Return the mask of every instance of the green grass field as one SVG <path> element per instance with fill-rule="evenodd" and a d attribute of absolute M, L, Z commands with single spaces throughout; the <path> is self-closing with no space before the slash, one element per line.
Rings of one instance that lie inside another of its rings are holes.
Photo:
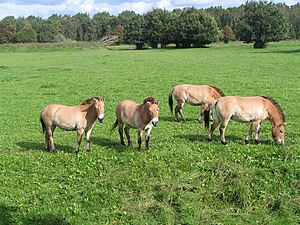
<path fill-rule="evenodd" d="M 300 120 L 299 113 L 300 71 L 300 42 L 295 42 L 270 43 L 267 49 L 255 50 L 251 46 L 238 43 L 227 44 L 214 44 L 204 49 L 161 49 L 137 51 L 115 46 L 109 50 L 93 45 L 65 46 L 0 46 L 0 128 L 0 224 L 279 224 L 300 224 Z M 286 144 L 279 147 L 273 144 L 270 122 L 262 123 L 261 145 L 255 145 L 253 138 L 248 146 L 244 145 L 244 140 L 250 125 L 231 121 L 226 132 L 228 146 L 220 145 L 217 129 L 211 145 L 206 142 L 207 131 L 197 122 L 199 107 L 185 105 L 184 110 L 188 123 L 175 123 L 168 107 L 168 93 L 173 86 L 181 83 L 210 84 L 219 87 L 227 95 L 240 95 L 244 96 L 267 95 L 278 101 L 286 115 Z M 44 150 L 44 139 L 39 121 L 40 110 L 47 104 L 54 103 L 77 105 L 94 95 L 107 96 L 104 124 L 96 123 L 91 137 L 91 153 L 86 152 L 84 139 L 78 156 L 74 152 L 75 148 L 76 132 L 68 132 L 57 129 L 54 138 L 58 153 L 54 154 Z M 129 99 L 140 102 L 148 95 L 153 95 L 161 101 L 159 126 L 153 128 L 150 143 L 150 151 L 146 152 L 144 142 L 141 153 L 137 153 L 137 131 L 132 129 L 133 148 L 120 147 L 118 131 L 110 133 L 110 129 L 115 120 L 114 110 L 120 100 Z"/>

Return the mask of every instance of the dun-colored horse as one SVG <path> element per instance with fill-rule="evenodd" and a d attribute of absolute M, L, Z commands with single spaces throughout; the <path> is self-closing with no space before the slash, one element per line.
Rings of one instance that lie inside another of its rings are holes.
<path fill-rule="evenodd" d="M 94 98 L 88 99 L 78 106 L 67 106 L 59 104 L 51 104 L 46 106 L 42 111 L 40 115 L 40 119 L 45 137 L 45 146 L 46 150 L 56 151 L 53 139 L 53 135 L 54 131 L 57 126 L 64 130 L 72 131 L 73 130 L 77 130 L 77 139 L 76 152 L 80 151 L 79 150 L 83 132 L 85 132 L 86 138 L 86 150 L 89 151 L 90 149 L 90 137 L 94 123 L 97 118 L 102 123 L 104 119 L 104 106 L 105 98 L 93 97 Z"/>
<path fill-rule="evenodd" d="M 234 121 L 245 122 L 252 122 L 248 133 L 245 139 L 245 143 L 248 144 L 253 131 L 256 130 L 255 141 L 256 144 L 260 144 L 259 135 L 261 127 L 261 122 L 265 120 L 269 120 L 271 124 L 272 128 L 272 136 L 275 143 L 284 144 L 284 136 L 285 116 L 282 109 L 277 102 L 270 97 L 261 96 L 253 97 L 248 97 L 228 96 L 217 99 L 212 106 L 205 111 L 204 115 L 204 119 L 206 128 L 210 127 L 209 126 L 209 110 L 215 105 L 216 117 L 213 122 L 207 139 L 208 139 L 209 143 L 212 139 L 213 132 L 220 123 L 220 138 L 222 144 L 227 144 L 225 137 L 225 130 L 231 117 Z"/>
<path fill-rule="evenodd" d="M 169 94 L 169 106 L 172 113 L 173 115 L 173 102 L 172 95 L 177 102 L 177 104 L 175 108 L 175 120 L 179 122 L 178 116 L 178 112 L 182 118 L 183 121 L 186 122 L 186 119 L 182 112 L 184 104 L 186 103 L 197 106 L 199 105 L 202 106 L 200 110 L 199 118 L 198 119 L 199 123 L 203 123 L 202 122 L 203 113 L 209 105 L 217 99 L 221 97 L 225 96 L 222 91 L 218 88 L 214 86 L 204 85 L 181 84 L 174 87 L 172 89 Z"/>
<path fill-rule="evenodd" d="M 125 145 L 124 140 L 123 134 L 123 130 L 124 130 L 128 142 L 128 146 L 133 146 L 131 141 L 129 132 L 130 128 L 138 129 L 138 150 L 140 151 L 141 147 L 143 130 L 145 132 L 146 146 L 147 151 L 149 148 L 149 143 L 150 135 L 153 125 L 156 126 L 158 125 L 159 110 L 158 106 L 160 102 L 158 101 L 154 101 L 153 97 L 149 98 L 149 97 L 144 100 L 152 100 L 150 101 L 143 101 L 146 102 L 142 104 L 138 104 L 130 100 L 124 100 L 119 103 L 116 108 L 116 116 L 117 118 L 111 130 L 112 132 L 118 125 L 118 129 L 120 137 L 121 145 Z M 125 128 L 123 128 L 125 124 Z"/>

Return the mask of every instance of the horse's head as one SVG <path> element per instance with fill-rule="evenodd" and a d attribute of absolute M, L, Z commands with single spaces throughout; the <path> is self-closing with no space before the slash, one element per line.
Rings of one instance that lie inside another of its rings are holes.
<path fill-rule="evenodd" d="M 154 126 L 158 126 L 159 109 L 158 105 L 160 104 L 160 101 L 156 101 L 152 103 L 149 101 L 145 103 L 147 104 L 149 111 L 149 115 L 151 119 L 152 123 Z"/>
<path fill-rule="evenodd" d="M 272 128 L 272 136 L 274 140 L 275 143 L 284 144 L 284 139 L 285 141 L 284 135 L 284 131 L 285 131 L 284 127 L 285 123 L 283 123 L 279 125 L 274 125 Z"/>
<path fill-rule="evenodd" d="M 97 117 L 100 123 L 101 121 L 101 124 L 104 120 L 104 107 L 105 97 L 101 98 L 95 97 L 93 99 L 95 103 L 95 107 L 97 115 Z"/>

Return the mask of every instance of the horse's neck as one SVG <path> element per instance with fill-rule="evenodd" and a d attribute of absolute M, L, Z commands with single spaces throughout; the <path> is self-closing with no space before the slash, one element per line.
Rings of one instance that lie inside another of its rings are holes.
<path fill-rule="evenodd" d="M 141 105 L 142 109 L 142 113 L 143 121 L 147 124 L 151 121 L 151 117 L 149 115 L 149 107 L 145 104 L 143 104 Z"/>
<path fill-rule="evenodd" d="M 95 117 L 97 116 L 95 110 L 93 110 L 94 106 L 93 108 L 94 103 L 90 103 L 92 104 L 81 105 L 82 112 L 83 110 L 85 113 L 90 115 L 91 116 Z"/>
<path fill-rule="evenodd" d="M 272 105 L 274 104 L 270 102 L 268 102 L 268 118 L 270 122 L 272 125 L 273 126 L 278 126 L 282 123 L 283 123 L 281 114 L 276 107 L 276 106 Z"/>

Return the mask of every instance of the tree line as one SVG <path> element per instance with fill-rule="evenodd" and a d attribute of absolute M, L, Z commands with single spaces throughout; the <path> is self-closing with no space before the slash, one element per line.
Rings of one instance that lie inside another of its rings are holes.
<path fill-rule="evenodd" d="M 99 12 L 91 17 L 85 13 L 79 13 L 73 16 L 67 15 L 60 15 L 54 14 L 46 19 L 33 16 L 15 18 L 12 16 L 7 16 L 0 21 L 0 43 L 37 43 L 75 41 L 100 41 L 109 36 L 113 36 L 115 44 L 135 44 L 137 48 L 141 48 L 146 44 L 154 48 L 159 46 L 164 47 L 172 43 L 179 47 L 202 47 L 213 42 L 220 40 L 227 42 L 231 40 L 239 40 L 248 43 L 254 43 L 254 47 L 265 47 L 266 42 L 287 39 L 300 39 L 300 4 L 289 6 L 281 3 L 279 4 L 270 3 L 264 0 L 258 2 L 254 1 L 248 1 L 244 4 L 238 7 L 234 7 L 225 9 L 221 7 L 212 7 L 205 9 L 187 8 L 170 11 L 162 9 L 154 9 L 142 15 L 136 13 L 132 11 L 124 11 L 116 16 L 111 15 L 107 12 Z"/>

